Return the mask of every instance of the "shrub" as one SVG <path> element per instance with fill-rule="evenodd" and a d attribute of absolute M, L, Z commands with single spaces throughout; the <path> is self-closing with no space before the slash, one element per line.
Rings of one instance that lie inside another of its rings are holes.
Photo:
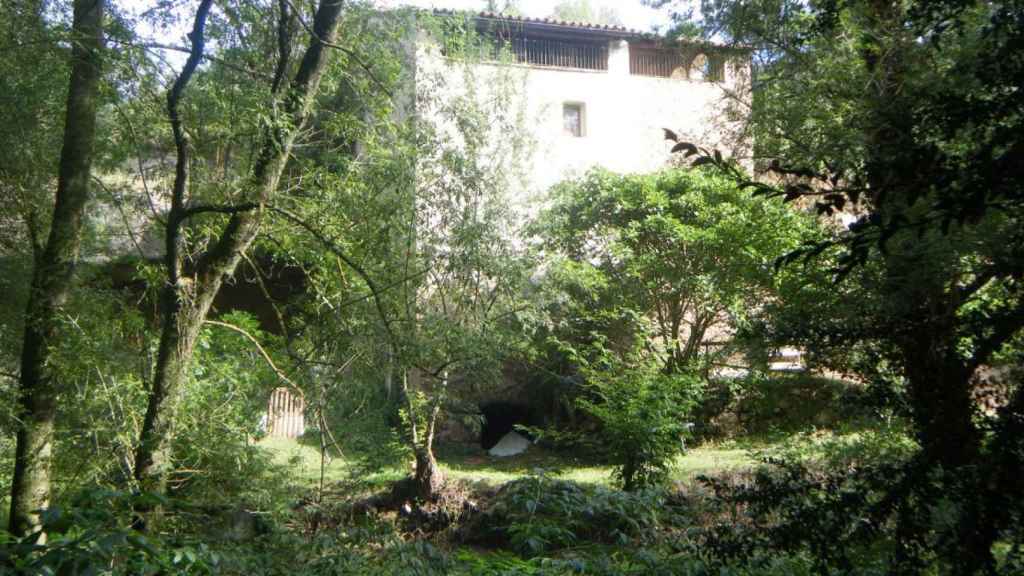
<path fill-rule="evenodd" d="M 903 423 L 897 423 L 902 425 L 872 429 L 857 430 L 846 433 L 841 430 L 835 432 L 817 429 L 794 434 L 766 449 L 753 451 L 760 460 L 778 462 L 798 462 L 816 468 L 835 471 L 851 470 L 879 464 L 906 462 L 920 449 L 913 439 L 909 427 Z"/>
<path fill-rule="evenodd" d="M 484 533 L 510 545 L 517 552 L 529 556 L 589 543 L 600 543 L 624 545 L 651 540 L 660 526 L 675 521 L 678 511 L 667 503 L 663 491 L 647 490 L 630 493 L 602 487 L 549 478 L 541 472 L 530 477 L 514 481 L 504 486 L 483 522 Z"/>
<path fill-rule="evenodd" d="M 616 362 L 607 370 L 587 369 L 589 397 L 580 397 L 578 405 L 601 423 L 600 441 L 615 467 L 615 475 L 626 491 L 657 485 L 666 479 L 672 462 L 683 450 L 683 437 L 689 433 L 687 422 L 690 413 L 703 389 L 703 380 L 688 374 L 664 374 L 649 362 L 627 367 Z"/>
<path fill-rule="evenodd" d="M 153 574 L 199 575 L 216 574 L 220 557 L 203 544 L 170 545 L 160 538 L 140 534 L 127 526 L 131 507 L 141 499 L 160 500 L 150 495 L 132 495 L 106 490 L 89 490 L 79 494 L 67 508 L 52 507 L 42 513 L 43 528 L 49 539 L 40 543 L 37 533 L 18 539 L 0 530 L 0 571 L 29 576 L 59 574 L 148 575 Z"/>
<path fill-rule="evenodd" d="M 275 465 L 267 452 L 252 443 L 252 439 L 260 435 L 260 418 L 265 412 L 270 391 L 281 383 L 278 375 L 272 370 L 250 340 L 238 332 L 221 326 L 208 326 L 202 331 L 196 345 L 197 351 L 192 367 L 192 376 L 176 415 L 176 433 L 172 446 L 175 469 L 170 472 L 169 486 L 177 496 L 200 500 L 219 501 L 242 498 L 263 508 L 278 499 L 274 493 L 288 484 L 281 476 L 286 471 Z M 262 342 L 269 354 L 277 353 L 273 336 L 260 332 L 258 320 L 244 312 L 234 312 L 220 316 L 220 321 L 240 328 Z M 286 366 L 280 358 L 277 365 Z"/>

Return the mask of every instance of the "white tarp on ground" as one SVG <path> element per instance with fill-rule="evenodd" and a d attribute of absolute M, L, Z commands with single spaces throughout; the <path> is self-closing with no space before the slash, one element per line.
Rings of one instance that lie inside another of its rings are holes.
<path fill-rule="evenodd" d="M 530 441 L 525 437 L 513 430 L 502 437 L 498 443 L 489 450 L 489 455 L 500 457 L 505 457 L 519 454 L 525 451 L 530 445 Z"/>

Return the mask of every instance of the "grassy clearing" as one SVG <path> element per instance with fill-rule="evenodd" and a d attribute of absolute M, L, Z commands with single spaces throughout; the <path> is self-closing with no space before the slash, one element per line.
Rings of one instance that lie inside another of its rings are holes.
<path fill-rule="evenodd" d="M 610 485 L 612 481 L 612 467 L 596 465 L 534 446 L 521 455 L 501 458 L 491 456 L 477 445 L 451 445 L 440 446 L 437 452 L 438 461 L 450 477 L 495 486 L 523 477 L 540 468 L 553 477 L 587 483 Z M 692 448 L 684 455 L 678 458 L 673 468 L 672 479 L 676 481 L 689 482 L 699 475 L 752 466 L 756 462 L 750 457 L 747 448 L 733 445 L 707 445 Z M 310 485 L 318 483 L 320 476 L 320 454 L 316 447 L 294 440 L 267 438 L 258 444 L 272 453 L 276 462 L 289 467 L 295 480 Z M 355 461 L 349 457 L 331 457 L 324 470 L 325 482 L 329 484 L 351 478 Z M 391 466 L 359 479 L 371 484 L 383 484 L 399 479 L 410 471 Z"/>

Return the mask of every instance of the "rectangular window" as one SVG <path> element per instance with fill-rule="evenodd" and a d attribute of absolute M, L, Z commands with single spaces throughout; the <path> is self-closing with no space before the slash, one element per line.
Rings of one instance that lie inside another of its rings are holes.
<path fill-rule="evenodd" d="M 579 103 L 565 103 L 563 106 L 563 128 L 565 133 L 574 137 L 583 137 L 585 134 L 585 112 L 584 105 Z"/>
<path fill-rule="evenodd" d="M 713 54 L 707 57 L 706 69 L 704 75 L 704 80 L 710 82 L 715 82 L 717 83 L 724 82 L 725 78 L 725 60 L 721 55 Z"/>

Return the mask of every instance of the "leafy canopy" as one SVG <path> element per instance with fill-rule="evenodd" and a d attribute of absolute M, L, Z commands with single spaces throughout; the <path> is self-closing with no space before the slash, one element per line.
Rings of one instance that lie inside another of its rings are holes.
<path fill-rule="evenodd" d="M 779 279 L 773 275 L 773 261 L 817 233 L 813 220 L 775 202 L 753 198 L 725 179 L 704 171 L 674 169 L 648 175 L 619 175 L 597 169 L 581 179 L 562 184 L 554 190 L 552 206 L 542 214 L 535 231 L 549 249 L 553 267 L 552 282 L 572 294 L 589 309 L 587 317 L 632 318 L 641 323 L 650 322 L 668 368 L 677 369 L 694 360 L 709 329 L 718 324 L 739 325 L 744 323 L 750 311 L 772 298 Z"/>

